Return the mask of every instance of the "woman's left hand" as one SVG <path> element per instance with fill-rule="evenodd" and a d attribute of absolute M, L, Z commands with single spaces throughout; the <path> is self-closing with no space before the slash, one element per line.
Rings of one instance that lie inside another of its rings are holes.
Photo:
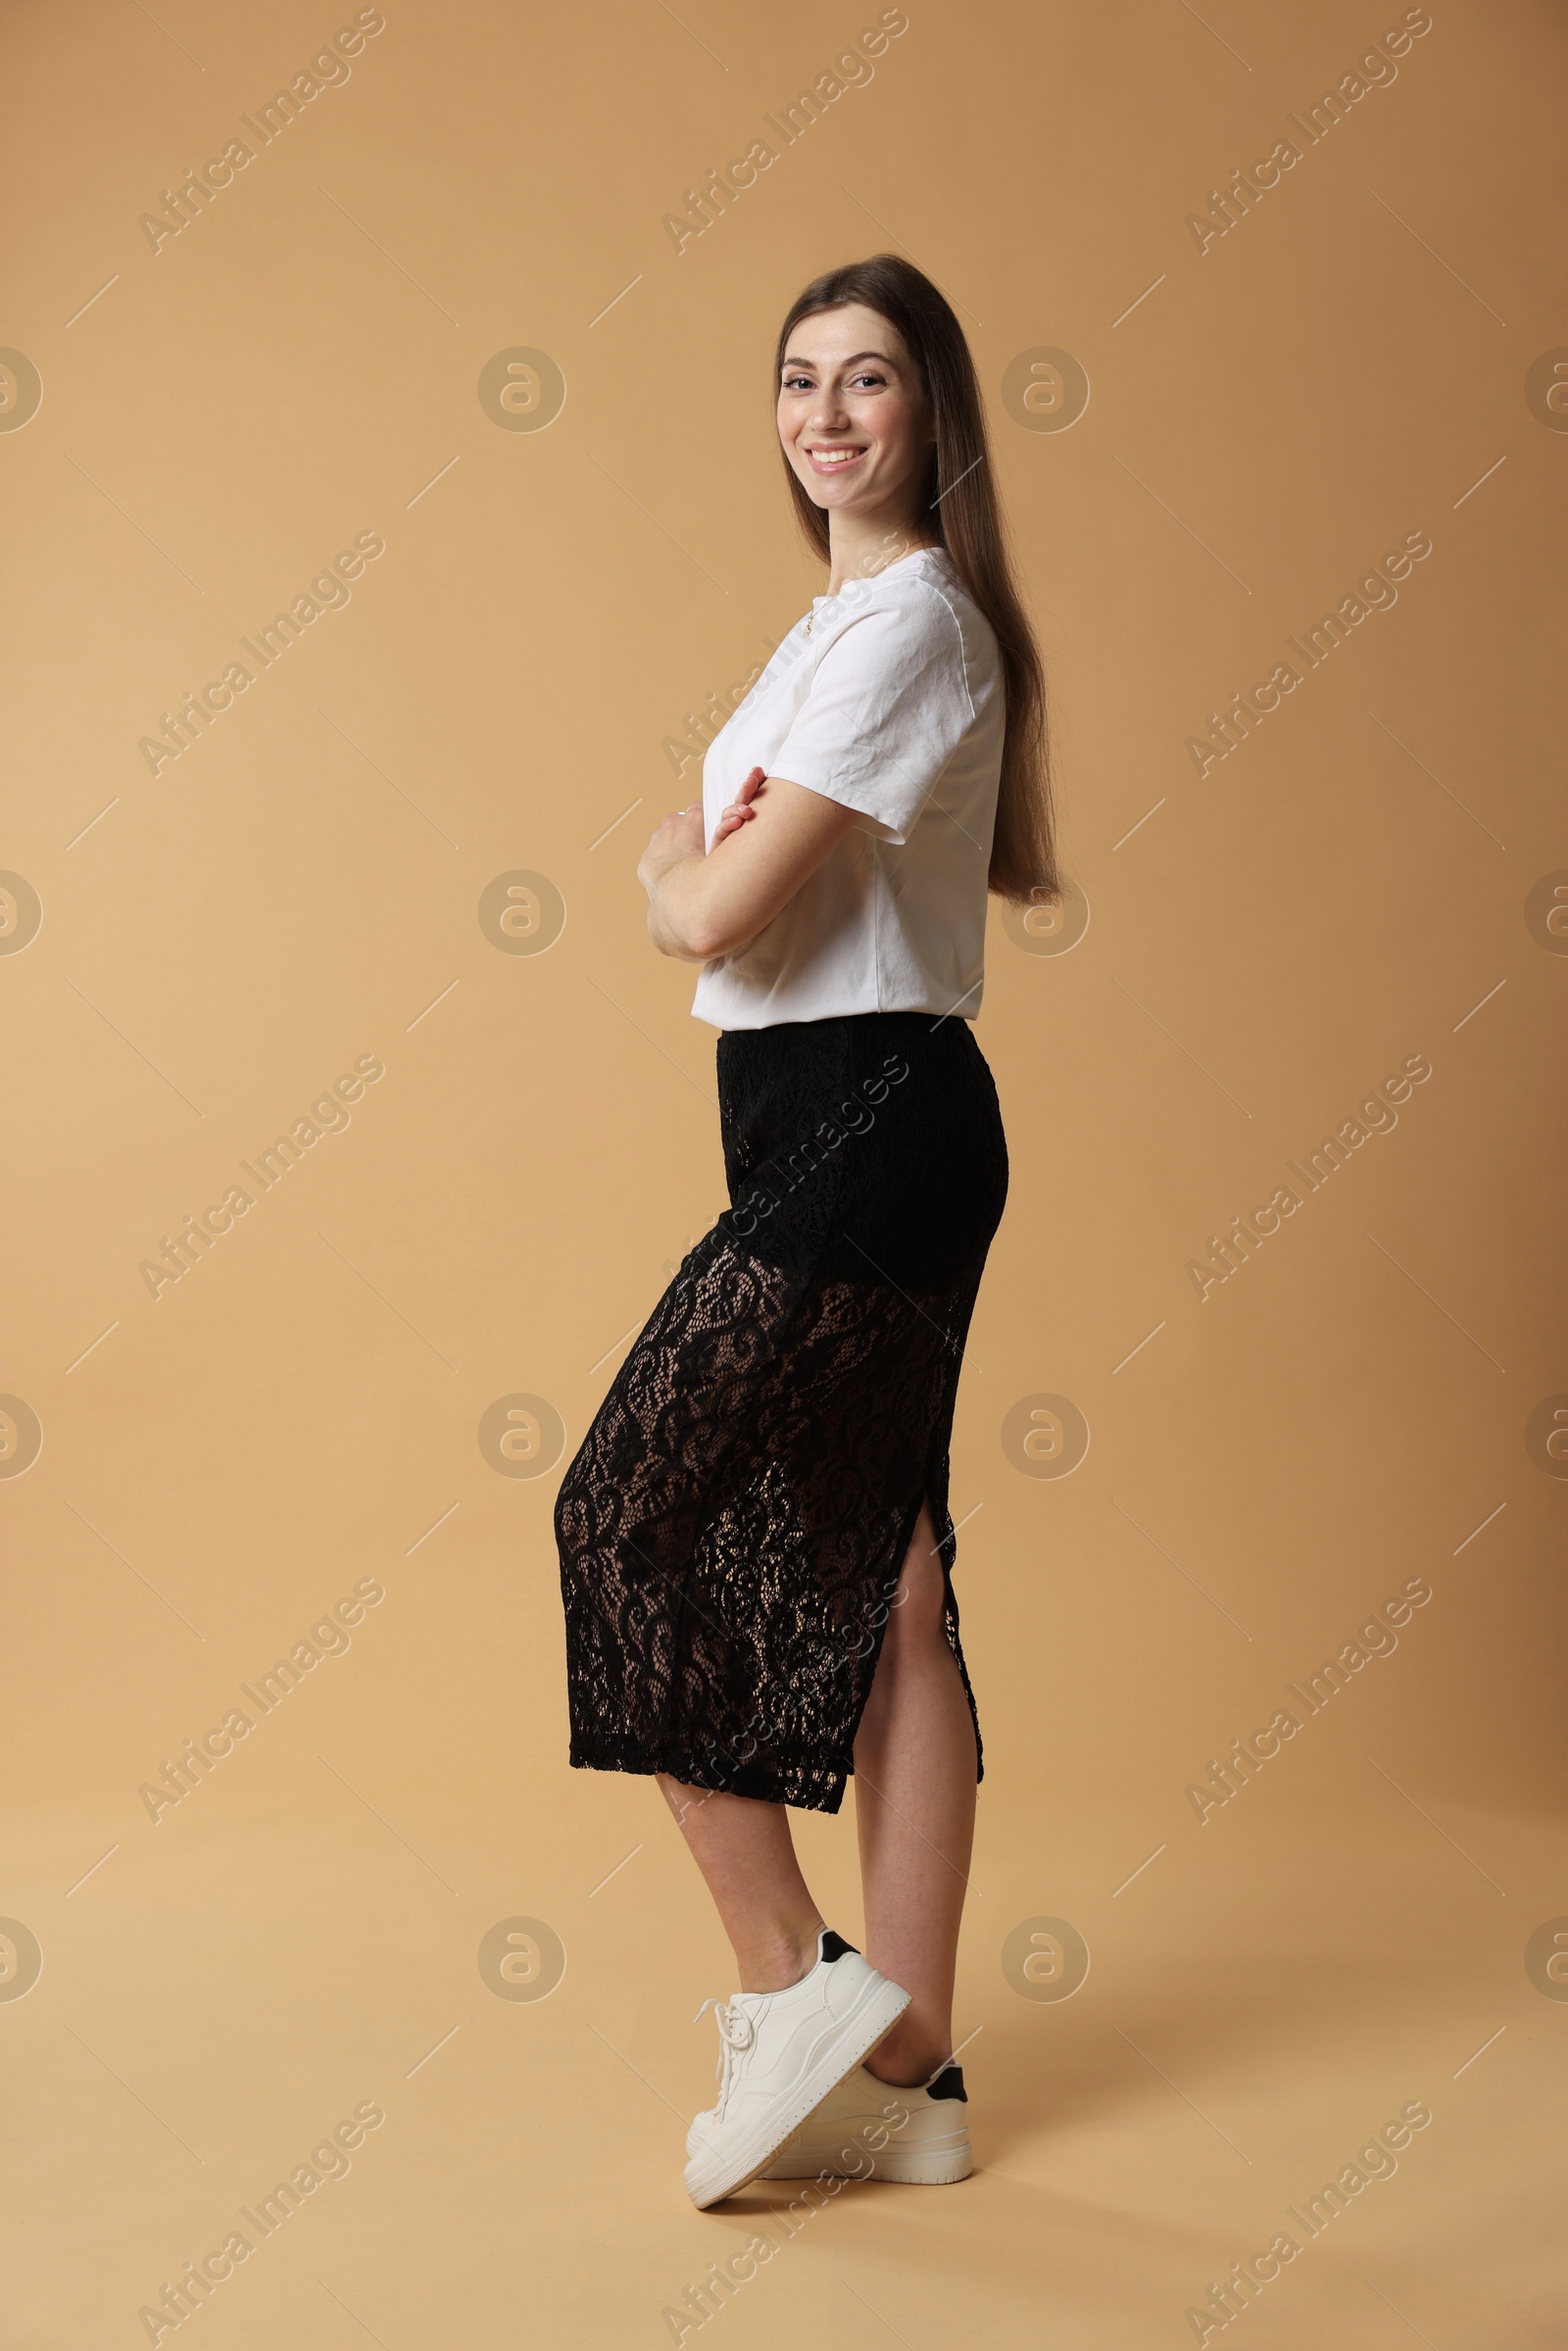
<path fill-rule="evenodd" d="M 765 781 L 765 769 L 760 765 L 755 765 L 739 787 L 735 801 L 721 810 L 714 832 L 713 847 L 756 815 L 755 797 Z"/>

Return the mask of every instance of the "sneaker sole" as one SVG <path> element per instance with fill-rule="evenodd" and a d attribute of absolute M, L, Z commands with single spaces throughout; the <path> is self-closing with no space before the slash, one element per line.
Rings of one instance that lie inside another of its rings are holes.
<path fill-rule="evenodd" d="M 881 2040 L 909 2004 L 911 1995 L 887 1980 L 869 1988 L 841 2024 L 840 2036 L 788 2099 L 779 2103 L 761 2127 L 723 2163 L 710 2168 L 695 2158 L 686 2166 L 685 2183 L 694 2206 L 703 2210 L 739 2190 L 759 2175 L 815 2110 Z"/>
<path fill-rule="evenodd" d="M 890 2184 L 954 2184 L 971 2176 L 973 2169 L 971 2151 L 966 2143 L 956 2148 L 901 2151 L 895 2156 L 890 2148 L 870 2156 L 870 2169 L 854 2172 L 837 2168 L 838 2149 L 823 2153 L 822 2161 L 813 2162 L 805 2154 L 790 2161 L 788 2170 L 777 2164 L 769 2166 L 762 2177 L 774 2180 L 817 2179 L 825 2177 L 883 2181 Z"/>

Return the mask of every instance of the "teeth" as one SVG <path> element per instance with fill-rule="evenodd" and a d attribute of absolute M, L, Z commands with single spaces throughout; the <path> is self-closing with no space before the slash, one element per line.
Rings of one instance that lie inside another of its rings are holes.
<path fill-rule="evenodd" d="M 818 464 L 841 464 L 858 457 L 862 452 L 858 450 L 841 449 L 815 449 L 808 452 Z"/>

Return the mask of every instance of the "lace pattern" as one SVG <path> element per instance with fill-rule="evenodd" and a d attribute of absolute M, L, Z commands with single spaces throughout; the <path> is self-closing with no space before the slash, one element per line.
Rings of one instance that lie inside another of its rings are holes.
<path fill-rule="evenodd" d="M 829 1812 L 839 1809 L 892 1598 L 922 1500 L 928 1501 L 947 1586 L 946 1626 L 981 1744 L 950 1574 L 956 1548 L 948 1499 L 951 1430 L 962 1354 L 987 1249 L 1006 1199 L 1006 1152 L 994 1084 L 968 1024 L 926 1014 L 869 1013 L 721 1034 L 716 1054 L 729 1206 L 686 1256 L 620 1367 L 562 1484 L 554 1510 L 565 1612 L 572 1765 L 669 1775 L 684 1783 Z"/>

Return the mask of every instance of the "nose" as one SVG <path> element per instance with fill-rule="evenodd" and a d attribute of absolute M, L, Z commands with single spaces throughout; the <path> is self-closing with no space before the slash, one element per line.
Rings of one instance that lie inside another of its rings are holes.
<path fill-rule="evenodd" d="M 841 396 L 832 385 L 822 385 L 819 389 L 809 419 L 808 429 L 826 432 L 840 430 L 849 423 L 848 411 Z"/>

